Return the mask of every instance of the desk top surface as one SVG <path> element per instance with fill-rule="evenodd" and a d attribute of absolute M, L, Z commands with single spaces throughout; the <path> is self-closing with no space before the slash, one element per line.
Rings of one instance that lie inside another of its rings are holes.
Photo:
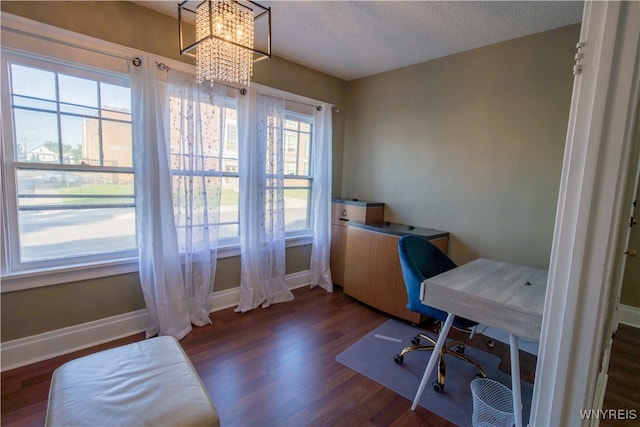
<path fill-rule="evenodd" d="M 416 235 L 425 237 L 429 239 L 434 239 L 446 237 L 450 234 L 448 232 L 427 228 L 417 227 L 401 224 L 387 222 L 377 223 L 362 223 L 354 221 L 350 221 L 347 226 L 351 226 L 364 229 L 375 232 L 399 236 L 412 235 Z"/>
<path fill-rule="evenodd" d="M 421 299 L 423 303 L 474 321 L 504 330 L 522 338 L 537 341 L 540 335 L 548 272 L 542 269 L 480 258 L 444 273 L 425 280 L 422 285 Z"/>

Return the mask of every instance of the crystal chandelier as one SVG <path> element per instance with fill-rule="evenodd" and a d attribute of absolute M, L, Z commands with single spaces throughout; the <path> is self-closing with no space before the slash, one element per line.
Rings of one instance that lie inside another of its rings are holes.
<path fill-rule="evenodd" d="M 252 1 L 243 2 L 232 0 L 214 1 L 207 0 L 198 2 L 195 8 L 189 6 L 190 1 L 185 1 L 179 4 L 179 26 L 181 55 L 195 49 L 196 67 L 196 78 L 198 83 L 219 81 L 244 85 L 248 85 L 253 71 L 254 54 L 258 54 L 258 59 L 270 58 L 270 23 L 271 19 L 270 8 L 266 8 Z M 268 18 L 267 27 L 267 50 L 263 51 L 254 47 L 255 22 L 264 15 Z M 195 27 L 194 42 L 184 48 L 184 29 L 182 13 L 186 11 L 195 15 Z"/>

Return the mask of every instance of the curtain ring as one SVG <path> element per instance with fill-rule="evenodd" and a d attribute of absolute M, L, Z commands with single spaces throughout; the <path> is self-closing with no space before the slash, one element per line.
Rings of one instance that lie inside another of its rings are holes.
<path fill-rule="evenodd" d="M 137 57 L 132 60 L 133 65 L 137 67 L 141 65 L 142 64 L 142 60 L 139 58 Z"/>
<path fill-rule="evenodd" d="M 247 91 L 245 88 L 241 88 L 240 90 L 240 94 L 242 95 L 246 95 Z"/>
<path fill-rule="evenodd" d="M 322 111 L 323 107 L 320 105 L 319 104 L 316 108 L 317 111 Z"/>

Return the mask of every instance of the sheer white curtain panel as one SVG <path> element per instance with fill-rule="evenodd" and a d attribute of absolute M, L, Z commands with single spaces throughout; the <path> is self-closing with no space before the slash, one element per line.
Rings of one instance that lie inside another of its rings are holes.
<path fill-rule="evenodd" d="M 240 206 L 241 282 L 240 302 L 235 311 L 245 312 L 261 306 L 265 308 L 275 303 L 293 300 L 294 297 L 285 282 L 284 160 L 283 140 L 285 113 L 285 100 L 260 94 L 253 88 L 249 88 L 247 95 L 241 96 L 239 101 L 238 126 L 240 141 Z"/>
<path fill-rule="evenodd" d="M 311 207 L 313 214 L 313 239 L 310 264 L 311 287 L 319 286 L 329 292 L 333 292 L 333 285 L 330 267 L 331 218 L 332 164 L 332 114 L 331 105 L 324 104 L 316 108 L 314 114 L 314 123 L 312 140 L 313 160 L 313 179 L 311 195 Z"/>
<path fill-rule="evenodd" d="M 222 184 L 222 145 L 224 141 L 225 107 L 226 103 L 225 85 L 198 85 L 193 75 L 170 69 L 168 73 L 168 118 L 165 122 L 167 143 L 170 148 L 170 162 L 173 175 L 173 203 L 179 250 L 183 254 L 185 295 L 192 324 L 199 326 L 210 324 L 208 298 L 212 293 L 216 267 Z"/>
<path fill-rule="evenodd" d="M 189 312 L 185 299 L 184 286 L 175 227 L 168 154 L 163 123 L 164 112 L 167 105 L 163 96 L 161 96 L 156 67 L 146 57 L 142 65 L 131 69 L 132 105 L 134 121 L 133 132 L 135 145 L 134 154 L 137 234 L 139 253 L 139 274 L 148 316 L 146 336 L 169 335 L 181 340 L 191 329 Z"/>

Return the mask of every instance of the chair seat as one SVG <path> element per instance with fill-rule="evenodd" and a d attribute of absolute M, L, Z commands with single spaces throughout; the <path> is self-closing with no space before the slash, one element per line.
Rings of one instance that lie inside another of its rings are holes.
<path fill-rule="evenodd" d="M 443 252 L 426 239 L 415 235 L 408 235 L 400 238 L 398 244 L 398 252 L 408 298 L 407 308 L 437 321 L 444 322 L 449 315 L 444 311 L 423 303 L 420 294 L 421 285 L 424 280 L 455 268 L 456 264 Z M 451 355 L 476 366 L 481 376 L 485 376 L 484 370 L 473 360 L 463 354 L 464 346 L 454 343 L 444 347 L 440 355 L 438 371 L 438 379 L 434 386 L 437 391 L 443 391 L 445 379 L 445 355 Z M 402 363 L 405 354 L 415 351 L 433 351 L 436 341 L 424 334 L 423 338 L 430 341 L 431 345 L 415 345 L 403 348 L 394 358 L 395 363 Z M 471 329 L 478 323 L 456 315 L 453 322 L 453 326 L 459 329 Z M 421 333 L 412 340 L 418 342 L 421 338 Z"/>
<path fill-rule="evenodd" d="M 438 321 L 442 321 L 446 318 L 448 314 L 444 311 L 419 303 L 411 301 L 407 305 L 408 309 L 421 314 L 425 316 L 429 317 Z M 460 329 L 468 329 L 472 328 L 479 323 L 459 316 L 455 316 L 453 324 L 454 327 Z"/>

